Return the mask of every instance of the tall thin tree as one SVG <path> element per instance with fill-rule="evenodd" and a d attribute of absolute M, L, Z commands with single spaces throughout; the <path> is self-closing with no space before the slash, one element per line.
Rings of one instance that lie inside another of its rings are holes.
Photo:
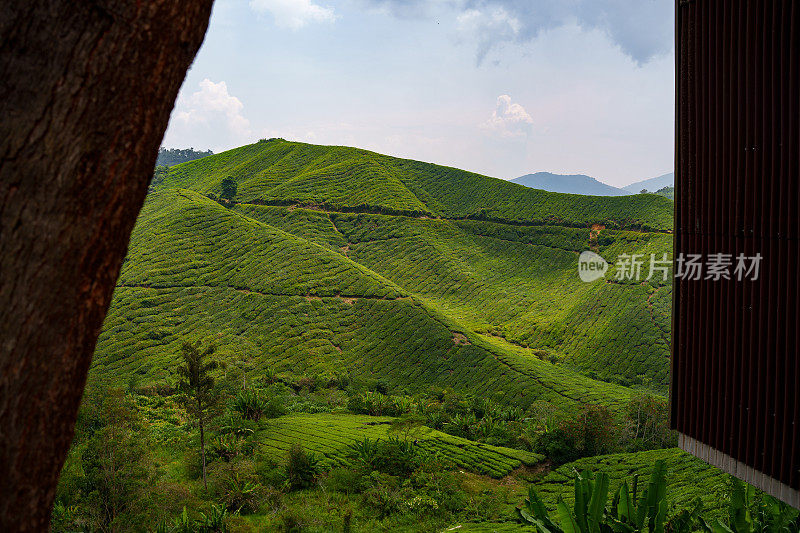
<path fill-rule="evenodd" d="M 215 350 L 215 346 L 210 345 L 203 350 L 201 340 L 194 343 L 184 342 L 181 348 L 182 363 L 178 367 L 177 371 L 179 376 L 178 388 L 183 394 L 183 404 L 187 411 L 198 420 L 200 432 L 200 438 L 202 465 L 203 486 L 207 489 L 205 448 L 204 443 L 204 424 L 207 412 L 216 401 L 217 397 L 214 390 L 215 380 L 210 373 L 218 367 L 218 362 L 210 359 Z"/>

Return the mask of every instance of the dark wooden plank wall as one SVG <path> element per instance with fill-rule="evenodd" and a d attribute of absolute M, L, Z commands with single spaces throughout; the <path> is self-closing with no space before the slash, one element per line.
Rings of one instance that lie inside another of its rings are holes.
<path fill-rule="evenodd" d="M 799 258 L 800 141 L 800 2 L 791 0 L 677 0 L 676 5 L 676 179 L 675 254 L 731 254 L 735 266 L 737 254 L 762 255 L 759 279 L 713 281 L 676 279 L 674 297 L 671 409 L 673 427 L 679 431 L 683 448 L 800 507 L 800 371 L 798 363 L 800 328 Z"/>

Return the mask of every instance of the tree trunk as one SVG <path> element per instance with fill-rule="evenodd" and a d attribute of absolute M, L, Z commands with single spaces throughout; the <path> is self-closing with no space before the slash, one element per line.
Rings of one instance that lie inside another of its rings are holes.
<path fill-rule="evenodd" d="M 207 492 L 206 464 L 206 459 L 204 441 L 204 422 L 203 417 L 202 408 L 198 400 L 198 407 L 200 408 L 199 423 L 201 446 L 202 470 L 202 474 L 204 487 Z"/>
<path fill-rule="evenodd" d="M 10 0 L 0 3 L 0 532 L 47 530 L 58 475 L 73 434 L 73 426 L 95 343 L 108 307 L 135 219 L 144 199 L 159 147 L 179 86 L 203 38 L 213 0 Z"/>

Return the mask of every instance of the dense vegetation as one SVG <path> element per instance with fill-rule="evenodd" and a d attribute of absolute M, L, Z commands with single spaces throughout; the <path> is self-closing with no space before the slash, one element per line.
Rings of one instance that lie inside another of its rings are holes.
<path fill-rule="evenodd" d="M 159 147 L 158 155 L 156 162 L 156 166 L 163 166 L 167 167 L 213 155 L 212 150 L 200 151 L 192 148 L 184 149 Z"/>
<path fill-rule="evenodd" d="M 637 471 L 644 475 L 657 459 L 667 460 L 675 505 L 687 505 L 699 496 L 714 518 L 713 495 L 727 477 L 672 448 L 676 439 L 667 426 L 666 401 L 671 283 L 658 277 L 645 281 L 615 279 L 617 254 L 660 255 L 671 250 L 671 201 L 657 195 L 593 198 L 537 191 L 468 172 L 341 147 L 321 147 L 270 140 L 156 171 L 158 176 L 137 223 L 96 352 L 73 447 L 63 472 L 53 519 L 55 531 L 313 531 L 440 530 L 451 525 L 524 528 L 514 517 L 532 482 L 551 511 L 576 469 L 605 468 L 612 483 Z M 590 248 L 612 263 L 606 278 L 586 284 L 577 277 L 577 255 Z M 692 489 L 687 482 L 690 474 L 704 483 Z"/>

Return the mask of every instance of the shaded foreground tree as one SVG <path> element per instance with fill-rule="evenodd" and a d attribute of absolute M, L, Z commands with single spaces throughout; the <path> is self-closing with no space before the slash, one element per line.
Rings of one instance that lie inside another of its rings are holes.
<path fill-rule="evenodd" d="M 160 143 L 181 82 L 202 41 L 207 25 L 213 0 L 95 0 L 86 3 L 67 0 L 12 0 L 0 3 L 0 531 L 46 531 L 58 475 L 73 434 L 74 423 L 89 364 L 126 250 L 129 236 L 144 199 Z"/>

